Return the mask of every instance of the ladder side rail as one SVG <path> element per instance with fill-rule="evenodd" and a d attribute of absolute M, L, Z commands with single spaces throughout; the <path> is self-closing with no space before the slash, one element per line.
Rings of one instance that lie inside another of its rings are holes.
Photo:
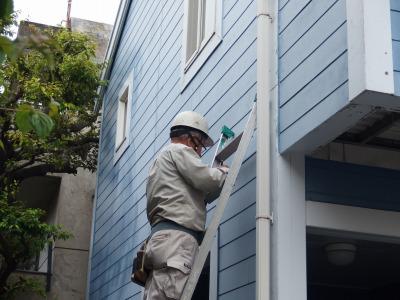
<path fill-rule="evenodd" d="M 256 125 L 256 103 L 254 103 L 242 137 L 231 167 L 223 187 L 214 213 L 211 221 L 206 231 L 203 241 L 200 246 L 199 251 L 195 258 L 192 270 L 187 281 L 182 294 L 181 300 L 190 300 L 192 296 L 200 275 L 208 254 L 210 250 L 216 233 L 223 215 L 226 206 L 229 199 L 238 174 Z"/>

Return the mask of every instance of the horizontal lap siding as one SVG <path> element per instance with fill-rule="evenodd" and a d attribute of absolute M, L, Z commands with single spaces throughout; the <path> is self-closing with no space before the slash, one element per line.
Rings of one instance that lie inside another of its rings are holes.
<path fill-rule="evenodd" d="M 311 0 L 292 0 L 286 1 L 280 0 L 279 21 L 278 51 L 279 59 L 279 122 L 280 144 L 281 150 L 285 150 L 323 123 L 330 117 L 341 109 L 346 104 L 348 96 L 347 43 L 346 0 L 329 0 L 323 1 Z"/>
<path fill-rule="evenodd" d="M 205 115 L 209 122 L 211 135 L 217 137 L 223 124 L 238 132 L 243 129 L 256 92 L 256 28 L 255 21 L 256 9 L 254 0 L 224 0 L 223 11 L 223 40 L 182 93 L 180 82 L 183 21 L 183 0 L 139 1 L 132 1 L 113 65 L 103 104 L 102 141 L 100 148 L 99 173 L 93 247 L 91 259 L 90 299 L 140 299 L 140 289 L 130 282 L 132 256 L 151 230 L 147 224 L 145 188 L 148 169 L 155 155 L 168 141 L 170 122 L 180 110 L 195 110 Z M 238 299 L 247 291 L 254 295 L 255 220 L 255 141 L 252 142 L 219 231 L 225 236 L 220 241 L 220 254 L 223 258 L 219 270 L 219 293 L 222 299 Z M 117 97 L 122 85 L 134 68 L 133 97 L 129 147 L 115 165 L 113 161 L 114 151 L 117 102 Z M 231 279 L 236 272 L 241 270 L 247 274 L 239 281 Z M 204 161 L 210 161 L 214 148 L 204 155 Z M 211 216 L 214 205 L 209 206 Z M 245 242 L 247 251 L 242 251 Z"/>
<path fill-rule="evenodd" d="M 400 96 L 400 0 L 391 0 L 391 14 L 392 32 L 393 50 L 394 70 L 395 90 L 395 94 Z"/>
<path fill-rule="evenodd" d="M 337 204 L 377 209 L 387 210 L 400 211 L 400 203 L 397 196 L 400 183 L 400 172 L 398 171 L 381 168 L 364 166 L 333 161 L 313 159 L 309 158 L 306 161 L 305 176 L 306 198 L 307 200 Z"/>

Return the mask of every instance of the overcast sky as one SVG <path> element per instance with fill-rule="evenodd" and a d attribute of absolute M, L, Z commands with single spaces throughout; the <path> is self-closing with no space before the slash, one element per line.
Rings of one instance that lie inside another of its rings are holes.
<path fill-rule="evenodd" d="M 68 0 L 14 0 L 14 11 L 20 11 L 18 20 L 27 20 L 43 24 L 54 25 L 59 24 L 66 19 L 67 12 Z M 71 17 L 75 17 L 104 23 L 113 24 L 119 6 L 120 0 L 72 0 L 71 13 Z"/>

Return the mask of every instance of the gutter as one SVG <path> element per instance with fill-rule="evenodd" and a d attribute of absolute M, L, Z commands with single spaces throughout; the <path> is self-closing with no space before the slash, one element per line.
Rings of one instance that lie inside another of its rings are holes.
<path fill-rule="evenodd" d="M 111 35 L 110 40 L 108 44 L 106 53 L 105 60 L 107 64 L 106 68 L 102 70 L 101 77 L 100 75 L 101 80 L 105 80 L 109 79 L 109 76 L 111 71 L 117 48 L 117 46 L 120 40 L 123 30 L 128 13 L 131 0 L 121 0 L 116 18 Z M 105 91 L 106 87 L 102 86 L 98 90 L 99 99 L 95 103 L 94 112 L 96 113 L 100 110 L 102 101 Z"/>
<path fill-rule="evenodd" d="M 270 300 L 270 227 L 272 223 L 272 219 L 270 209 L 271 196 L 270 195 L 271 162 L 270 155 L 270 111 L 271 71 L 271 59 L 273 24 L 271 9 L 271 4 L 273 0 L 257 0 L 257 6 L 256 20 L 257 30 L 257 134 L 256 185 L 256 300 Z"/>

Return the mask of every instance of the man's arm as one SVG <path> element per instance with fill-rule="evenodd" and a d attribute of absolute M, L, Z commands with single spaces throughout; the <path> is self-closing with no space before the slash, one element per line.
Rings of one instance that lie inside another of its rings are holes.
<path fill-rule="evenodd" d="M 226 178 L 227 169 L 226 167 L 220 168 L 211 168 L 204 164 L 193 149 L 189 147 L 183 147 L 176 151 L 171 151 L 172 160 L 173 160 L 179 172 L 188 184 L 199 190 L 203 191 L 206 195 L 207 202 L 215 199 L 219 194 L 223 186 L 223 184 Z"/>

